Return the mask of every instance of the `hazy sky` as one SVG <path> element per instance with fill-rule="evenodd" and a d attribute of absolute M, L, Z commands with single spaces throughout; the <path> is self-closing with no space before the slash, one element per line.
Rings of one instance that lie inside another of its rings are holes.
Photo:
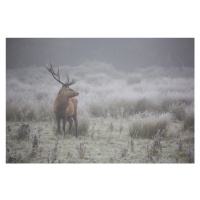
<path fill-rule="evenodd" d="M 91 38 L 93 39 L 63 38 L 52 39 L 50 38 L 6 38 L 6 67 L 11 68 L 34 65 L 39 66 L 44 66 L 51 61 L 53 62 L 55 66 L 68 65 L 76 66 L 88 60 L 96 61 L 100 61 L 112 64 L 116 67 L 121 69 L 128 70 L 134 69 L 136 67 L 141 67 L 155 65 L 159 65 L 167 67 L 173 66 L 179 66 L 194 67 L 194 38 L 177 38 L 165 39 L 137 38 L 135 39 L 129 38 L 114 39 L 110 38 L 106 39 Z"/>

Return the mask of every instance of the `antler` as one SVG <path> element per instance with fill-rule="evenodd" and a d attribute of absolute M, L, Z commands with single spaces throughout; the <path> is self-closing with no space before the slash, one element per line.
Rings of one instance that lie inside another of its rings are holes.
<path fill-rule="evenodd" d="M 54 72 L 53 67 L 53 63 L 50 63 L 50 67 L 49 68 L 47 64 L 46 66 L 47 70 L 51 73 L 55 80 L 56 80 L 63 85 L 68 86 L 72 85 L 76 83 L 76 80 L 74 79 L 73 78 L 71 82 L 69 82 L 69 78 L 67 74 L 66 73 L 67 78 L 68 79 L 64 82 L 63 83 L 60 79 L 59 67 L 58 69 L 58 72 L 56 73 Z"/>

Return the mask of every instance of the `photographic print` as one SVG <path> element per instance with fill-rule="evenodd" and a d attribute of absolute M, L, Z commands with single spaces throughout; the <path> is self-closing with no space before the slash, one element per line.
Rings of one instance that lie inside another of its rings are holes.
<path fill-rule="evenodd" d="M 120 163 L 194 163 L 194 130 L 194 38 L 6 38 L 6 163 Z"/>

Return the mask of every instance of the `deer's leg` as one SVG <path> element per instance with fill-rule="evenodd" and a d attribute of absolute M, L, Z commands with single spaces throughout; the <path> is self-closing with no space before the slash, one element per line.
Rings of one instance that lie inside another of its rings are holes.
<path fill-rule="evenodd" d="M 78 129 L 77 131 L 78 127 L 78 121 L 76 116 L 73 116 L 74 122 L 75 122 L 76 132 L 76 138 L 78 136 L 77 133 Z"/>
<path fill-rule="evenodd" d="M 69 123 L 69 134 L 71 132 L 71 128 L 73 123 L 73 121 L 70 116 L 69 118 L 68 116 L 67 120 Z"/>
<path fill-rule="evenodd" d="M 58 133 L 59 135 L 60 133 L 60 123 L 61 119 L 59 118 L 57 118 L 57 125 L 58 131 L 57 129 Z"/>
<path fill-rule="evenodd" d="M 66 132 L 65 131 L 66 119 L 64 117 L 63 122 L 63 133 L 65 137 Z"/>

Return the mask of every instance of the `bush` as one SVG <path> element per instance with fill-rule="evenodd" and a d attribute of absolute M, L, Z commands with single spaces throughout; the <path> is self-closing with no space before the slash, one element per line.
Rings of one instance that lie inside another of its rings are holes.
<path fill-rule="evenodd" d="M 185 130 L 195 131 L 194 130 L 194 111 L 188 111 L 190 112 L 187 111 L 185 115 L 183 123 L 184 129 Z"/>
<path fill-rule="evenodd" d="M 104 115 L 105 114 L 104 109 L 105 108 L 101 105 L 95 104 L 91 104 L 89 108 L 89 113 L 94 116 L 96 117 L 100 117 Z"/>
<path fill-rule="evenodd" d="M 84 117 L 86 116 L 83 117 L 79 119 L 78 120 L 78 136 L 81 135 L 85 135 L 87 134 L 89 129 L 89 125 L 90 125 L 88 117 Z M 75 133 L 76 131 L 74 123 L 73 122 L 72 132 Z"/>
<path fill-rule="evenodd" d="M 162 114 L 158 116 L 154 116 L 150 115 L 145 118 L 134 119 L 130 125 L 129 126 L 129 132 L 131 137 L 147 138 L 151 138 L 152 139 L 156 133 L 160 130 L 164 135 L 162 136 L 164 136 L 167 130 L 167 127 L 169 123 L 170 119 L 170 115 L 168 114 Z"/>

